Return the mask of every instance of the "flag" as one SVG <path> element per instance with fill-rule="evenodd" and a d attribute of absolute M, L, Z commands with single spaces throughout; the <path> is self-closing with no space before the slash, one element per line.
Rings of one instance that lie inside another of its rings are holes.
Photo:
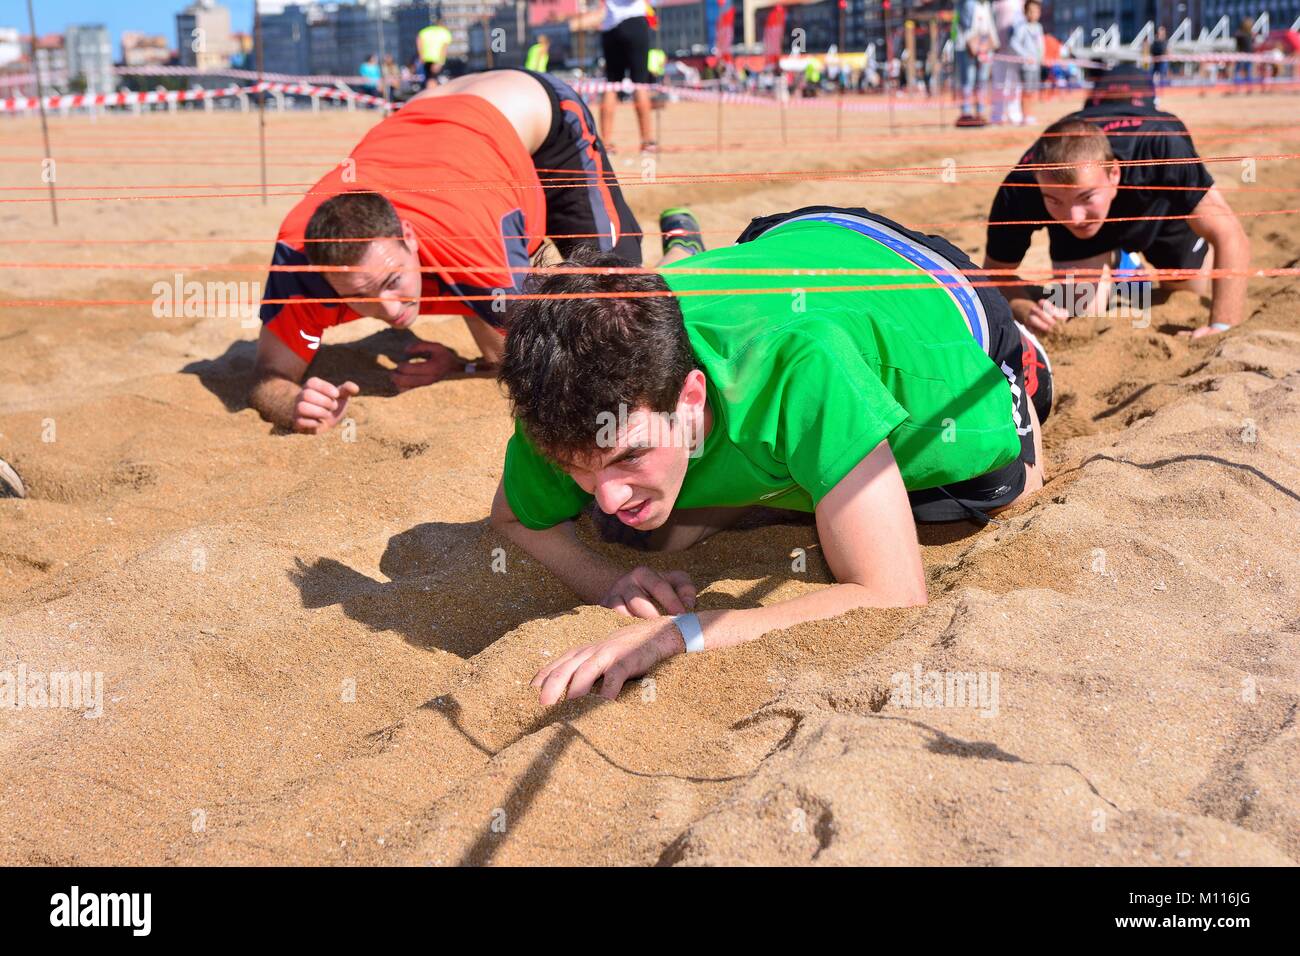
<path fill-rule="evenodd" d="M 729 2 L 727 7 L 722 11 L 717 21 L 716 36 L 716 44 L 720 58 L 729 61 L 732 57 L 732 48 L 734 41 L 734 29 L 735 7 Z"/>
<path fill-rule="evenodd" d="M 763 41 L 765 58 L 770 65 L 778 62 L 782 54 L 782 45 L 787 14 L 784 5 L 777 5 L 771 9 L 767 18 L 763 35 Z"/>

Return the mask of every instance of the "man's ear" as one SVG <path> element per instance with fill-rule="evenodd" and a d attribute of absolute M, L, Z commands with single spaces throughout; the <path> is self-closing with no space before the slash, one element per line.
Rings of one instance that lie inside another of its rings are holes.
<path fill-rule="evenodd" d="M 704 412 L 707 396 L 706 379 L 702 370 L 694 369 L 686 376 L 678 399 L 677 412 L 678 421 L 684 424 L 689 430 L 692 442 L 699 441 L 703 433 L 704 419 Z"/>
<path fill-rule="evenodd" d="M 1115 186 L 1119 184 L 1121 179 L 1121 170 L 1118 160 L 1113 160 L 1108 169 L 1107 174 L 1110 185 Z"/>
<path fill-rule="evenodd" d="M 688 406 L 683 411 L 693 408 L 703 409 L 707 395 L 706 381 L 703 371 L 694 368 L 685 378 L 678 402 L 679 406 Z"/>
<path fill-rule="evenodd" d="M 403 219 L 401 221 L 403 239 L 409 251 L 414 255 L 418 249 L 418 242 L 414 228 L 409 220 Z"/>

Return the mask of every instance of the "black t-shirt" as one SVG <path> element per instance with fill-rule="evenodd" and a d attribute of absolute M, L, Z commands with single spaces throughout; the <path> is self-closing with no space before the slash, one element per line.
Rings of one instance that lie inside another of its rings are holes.
<path fill-rule="evenodd" d="M 1112 150 L 1121 162 L 1152 160 L 1195 160 L 1153 165 L 1121 165 L 1121 185 L 1130 188 L 1119 189 L 1107 215 L 1108 220 L 1091 239 L 1078 239 L 1058 223 L 1048 225 L 1051 258 L 1058 262 L 1078 261 L 1119 249 L 1144 253 L 1162 232 L 1188 228 L 1186 220 L 1161 220 L 1153 217 L 1190 215 L 1215 181 L 1199 158 L 1185 125 L 1172 114 L 1148 108 L 1114 104 L 1084 109 L 1068 118 L 1092 121 L 1108 134 Z M 991 206 L 985 252 L 990 259 L 1007 263 L 1019 263 L 1029 249 L 1034 231 L 1043 226 L 993 224 L 1051 220 L 1032 171 L 1016 168 L 1006 177 Z M 1019 165 L 1036 163 L 1037 141 L 1021 159 Z M 1147 189 L 1152 186 L 1181 188 Z M 1157 131 L 1169 135 L 1146 135 Z"/>

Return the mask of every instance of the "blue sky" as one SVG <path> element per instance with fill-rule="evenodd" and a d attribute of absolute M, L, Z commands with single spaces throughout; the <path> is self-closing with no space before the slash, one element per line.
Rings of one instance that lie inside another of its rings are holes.
<path fill-rule="evenodd" d="M 116 55 L 120 55 L 120 34 L 124 29 L 166 35 L 174 47 L 176 42 L 174 15 L 188 5 L 189 0 L 33 0 L 37 29 L 41 34 L 62 32 L 69 24 L 102 23 L 108 28 L 113 40 Z M 13 26 L 26 34 L 28 26 L 25 0 L 0 0 L 0 26 Z M 231 11 L 232 29 L 241 32 L 252 32 L 253 0 L 220 0 Z"/>

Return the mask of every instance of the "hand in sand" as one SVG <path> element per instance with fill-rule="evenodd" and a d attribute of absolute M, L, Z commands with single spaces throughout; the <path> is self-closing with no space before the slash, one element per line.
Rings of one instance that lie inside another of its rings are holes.
<path fill-rule="evenodd" d="M 1218 334 L 1226 330 L 1208 325 L 1192 330 L 1184 330 L 1177 333 L 1178 337 L 1196 339 L 1211 335 Z"/>
<path fill-rule="evenodd" d="M 400 363 L 390 374 L 392 384 L 400 392 L 437 382 L 463 365 L 454 351 L 439 343 L 422 341 L 411 344 L 406 351 L 407 361 Z"/>
<path fill-rule="evenodd" d="M 1044 298 L 1036 302 L 1020 299 L 1013 301 L 1013 313 L 1015 318 L 1037 335 L 1051 332 L 1058 322 L 1064 322 L 1071 317 L 1068 310 Z"/>
<path fill-rule="evenodd" d="M 539 671 L 529 686 L 540 689 L 539 698 L 541 705 L 549 706 L 563 699 L 575 699 L 589 693 L 597 680 L 603 677 L 599 694 L 607 700 L 615 699 L 626 681 L 644 674 L 660 662 L 685 650 L 684 642 L 675 625 L 668 620 L 638 622 L 618 630 L 607 640 L 573 649 Z"/>
<path fill-rule="evenodd" d="M 681 614 L 694 608 L 697 591 L 686 572 L 674 571 L 663 574 L 646 566 L 639 566 L 617 580 L 600 604 L 605 607 L 630 616 L 643 618 L 655 618 L 661 615 L 660 607 L 668 614 Z"/>
<path fill-rule="evenodd" d="M 359 387 L 350 380 L 337 387 L 321 378 L 313 377 L 306 381 L 295 402 L 293 427 L 296 432 L 311 434 L 321 434 L 336 425 L 343 419 L 350 397 L 359 393 Z"/>

